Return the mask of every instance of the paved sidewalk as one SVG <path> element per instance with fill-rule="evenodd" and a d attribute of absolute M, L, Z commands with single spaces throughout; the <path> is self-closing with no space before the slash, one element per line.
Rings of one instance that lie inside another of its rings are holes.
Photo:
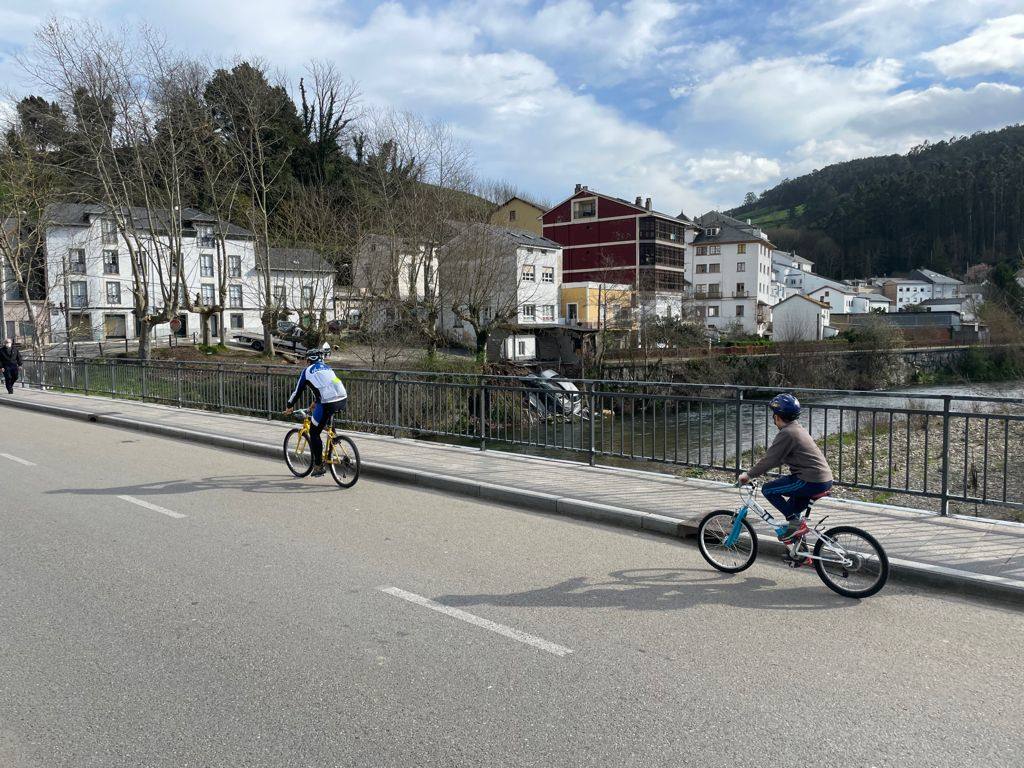
<path fill-rule="evenodd" d="M 358 444 L 367 473 L 547 511 L 680 536 L 692 534 L 700 518 L 711 509 L 736 507 L 736 491 L 719 483 L 674 478 L 656 473 L 589 466 L 585 464 L 359 433 Z M 950 588 L 1024 601 L 1024 526 L 935 516 L 899 508 L 824 500 L 816 505 L 816 517 L 830 515 L 829 524 L 851 523 L 870 531 L 883 543 L 893 563 L 894 576 L 939 584 Z M 17 388 L 14 396 L 0 397 L 0 404 L 57 412 L 65 415 L 258 453 L 278 455 L 288 423 L 105 398 Z"/>

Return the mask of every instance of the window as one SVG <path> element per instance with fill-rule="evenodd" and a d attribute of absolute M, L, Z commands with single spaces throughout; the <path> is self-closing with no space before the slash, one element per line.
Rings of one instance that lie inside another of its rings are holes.
<path fill-rule="evenodd" d="M 709 273 L 720 273 L 721 268 L 719 263 L 711 263 L 708 267 Z"/>
<path fill-rule="evenodd" d="M 746 263 L 741 261 L 736 264 L 736 272 L 745 272 L 746 270 Z"/>
<path fill-rule="evenodd" d="M 287 292 L 285 284 L 276 284 L 273 288 L 273 294 L 275 301 L 278 305 L 285 306 L 287 303 Z"/>
<path fill-rule="evenodd" d="M 707 246 L 697 246 L 696 249 L 696 255 L 699 256 L 707 255 Z"/>
<path fill-rule="evenodd" d="M 555 318 L 555 305 L 543 305 L 540 307 L 541 311 L 541 322 L 554 322 Z"/>
<path fill-rule="evenodd" d="M 566 318 L 568 322 L 578 322 L 578 303 L 568 303 L 566 306 Z"/>
<path fill-rule="evenodd" d="M 117 231 L 116 222 L 111 219 L 101 219 L 102 244 L 117 244 Z"/>
<path fill-rule="evenodd" d="M 708 284 L 708 295 L 711 297 L 716 297 L 721 296 L 721 290 L 720 283 Z"/>
<path fill-rule="evenodd" d="M 532 304 L 527 304 L 522 307 L 521 314 L 524 322 L 534 322 L 536 315 L 536 307 Z"/>
<path fill-rule="evenodd" d="M 200 248 L 213 248 L 215 243 L 214 242 L 213 227 L 209 225 L 197 225 L 196 228 L 197 238 Z"/>
<path fill-rule="evenodd" d="M 69 272 L 72 274 L 85 274 L 86 270 L 85 249 L 71 249 L 69 252 Z"/>
<path fill-rule="evenodd" d="M 526 340 L 517 340 L 517 356 L 526 356 Z"/>
<path fill-rule="evenodd" d="M 576 200 L 572 202 L 572 220 L 596 218 L 596 198 L 590 198 L 586 199 Z"/>
<path fill-rule="evenodd" d="M 108 305 L 119 305 L 121 302 L 121 287 L 119 282 L 112 281 L 106 283 L 106 297 Z"/>
<path fill-rule="evenodd" d="M 697 274 L 706 274 L 708 270 L 706 264 L 696 264 L 695 270 Z"/>
<path fill-rule="evenodd" d="M 516 220 L 516 211 L 514 210 L 510 210 L 509 213 L 509 221 L 511 222 L 515 222 Z"/>
<path fill-rule="evenodd" d="M 200 258 L 201 277 L 212 278 L 214 275 L 214 259 L 212 254 L 203 254 Z"/>
<path fill-rule="evenodd" d="M 535 282 L 535 266 L 531 264 L 527 264 L 522 266 L 521 280 L 524 282 Z"/>
<path fill-rule="evenodd" d="M 203 284 L 201 287 L 201 293 L 202 303 L 206 306 L 214 306 L 216 302 L 215 285 Z"/>
<path fill-rule="evenodd" d="M 313 302 L 313 286 L 302 286 L 301 291 L 301 298 L 303 306 L 308 307 L 312 306 Z"/>
<path fill-rule="evenodd" d="M 721 246 L 717 245 L 709 246 L 709 255 L 721 255 Z"/>
<path fill-rule="evenodd" d="M 746 244 L 742 243 L 741 243 L 737 245 L 737 254 L 745 254 L 746 252 Z"/>
<path fill-rule="evenodd" d="M 113 275 L 119 274 L 119 263 L 118 252 L 115 250 L 105 250 L 103 254 L 103 268 L 104 274 Z"/>
<path fill-rule="evenodd" d="M 83 281 L 72 281 L 70 284 L 70 294 L 71 306 L 76 308 L 87 307 L 88 303 L 87 283 Z"/>
<path fill-rule="evenodd" d="M 240 329 L 244 328 L 243 315 L 241 314 L 234 313 L 230 315 L 230 327 L 233 329 Z"/>
<path fill-rule="evenodd" d="M 554 283 L 554 267 L 542 267 L 542 282 L 547 283 Z"/>
<path fill-rule="evenodd" d="M 740 296 L 745 295 L 746 291 L 745 287 L 745 283 L 739 282 L 736 285 L 736 294 Z"/>
<path fill-rule="evenodd" d="M 718 317 L 720 313 L 720 308 L 717 306 L 707 306 L 706 309 L 706 317 Z"/>
<path fill-rule="evenodd" d="M 735 310 L 735 317 L 744 317 L 744 313 L 745 307 L 742 305 L 736 305 Z"/>
<path fill-rule="evenodd" d="M 241 259 L 240 255 L 228 255 L 228 277 L 239 278 L 242 276 L 241 263 Z"/>
<path fill-rule="evenodd" d="M 243 308 L 242 286 L 238 285 L 229 285 L 229 306 L 232 308 Z"/>

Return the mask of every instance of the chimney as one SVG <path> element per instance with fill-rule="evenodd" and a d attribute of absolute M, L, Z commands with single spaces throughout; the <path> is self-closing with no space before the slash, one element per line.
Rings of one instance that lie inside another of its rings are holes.
<path fill-rule="evenodd" d="M 635 204 L 638 208 L 642 206 L 642 196 L 637 195 L 635 199 Z"/>
<path fill-rule="evenodd" d="M 651 210 L 652 205 L 652 201 L 650 197 L 647 197 L 645 201 L 644 207 L 649 211 Z"/>
<path fill-rule="evenodd" d="M 578 183 L 575 186 L 575 193 L 577 193 L 581 192 L 583 188 L 582 184 Z"/>

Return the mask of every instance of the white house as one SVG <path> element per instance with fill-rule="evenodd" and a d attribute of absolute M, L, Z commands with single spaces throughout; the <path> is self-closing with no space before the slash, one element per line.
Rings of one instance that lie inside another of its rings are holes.
<path fill-rule="evenodd" d="M 555 242 L 525 230 L 506 229 L 490 225 L 473 224 L 443 247 L 440 261 L 440 290 L 444 300 L 440 321 L 443 333 L 454 341 L 471 346 L 477 341 L 472 326 L 455 315 L 451 305 L 472 299 L 471 303 L 488 305 L 481 311 L 491 317 L 513 313 L 507 324 L 515 327 L 506 341 L 505 357 L 518 360 L 532 359 L 536 353 L 536 340 L 529 328 L 564 324 L 564 318 L 559 316 L 562 248 Z M 486 252 L 477 257 L 471 252 L 476 242 Z M 457 258 L 447 254 L 458 253 Z"/>
<path fill-rule="evenodd" d="M 787 295 L 794 293 L 804 292 L 805 288 L 804 282 L 806 275 L 813 274 L 813 262 L 799 256 L 795 253 L 778 250 L 772 250 L 772 263 L 777 275 L 777 279 L 789 289 Z"/>
<path fill-rule="evenodd" d="M 761 229 L 720 213 L 711 212 L 694 220 L 701 228 L 690 247 L 693 255 L 685 264 L 685 278 L 691 285 L 689 294 L 697 313 L 709 327 L 719 329 L 739 328 L 747 334 L 765 334 L 771 321 L 771 307 L 783 298 L 784 288 L 774 285 L 773 256 L 774 248 Z"/>
<path fill-rule="evenodd" d="M 323 312 L 327 319 L 334 318 L 334 268 L 311 249 L 275 247 L 270 249 L 269 256 L 272 294 L 276 305 L 284 310 L 287 316 L 281 318 L 298 322 L 307 316 L 317 320 Z"/>
<path fill-rule="evenodd" d="M 436 249 L 433 245 L 421 242 L 412 242 L 404 238 L 373 234 L 366 237 L 355 251 L 352 260 L 352 288 L 355 295 L 405 301 L 411 299 L 422 300 L 436 296 L 438 288 L 437 276 L 438 268 Z"/>
<path fill-rule="evenodd" d="M 909 306 L 915 305 L 932 298 L 933 288 L 931 283 L 924 280 L 904 278 L 888 278 L 881 281 L 882 293 L 893 302 L 894 310 L 898 312 Z"/>
<path fill-rule="evenodd" d="M 67 332 L 63 307 L 67 307 L 71 335 L 79 340 L 132 339 L 138 335 L 133 309 L 133 276 L 128 239 L 104 205 L 62 204 L 51 207 L 47 212 L 48 224 L 45 241 L 47 280 L 53 338 L 62 339 Z M 172 216 L 181 218 L 182 308 L 186 297 L 212 305 L 217 302 L 219 281 L 223 276 L 227 282 L 227 306 L 223 313 L 231 328 L 261 329 L 260 305 L 246 298 L 258 294 L 253 234 L 200 211 L 188 208 L 173 212 L 135 209 L 120 216 L 130 227 L 131 246 L 142 254 L 151 307 L 158 310 L 175 278 L 166 224 Z M 154 338 L 201 333 L 201 315 L 181 309 L 174 329 L 166 323 L 153 328 Z M 211 335 L 220 338 L 219 317 L 210 316 Z"/>
<path fill-rule="evenodd" d="M 802 294 L 796 294 L 782 301 L 773 308 L 773 325 L 772 340 L 785 342 L 800 341 L 816 341 L 836 335 L 836 330 L 830 327 L 830 319 L 831 311 L 829 305 Z"/>
<path fill-rule="evenodd" d="M 964 282 L 926 268 L 918 268 L 910 272 L 908 277 L 913 280 L 920 280 L 932 285 L 930 299 L 938 299 L 955 298 L 960 296 L 960 288 Z"/>

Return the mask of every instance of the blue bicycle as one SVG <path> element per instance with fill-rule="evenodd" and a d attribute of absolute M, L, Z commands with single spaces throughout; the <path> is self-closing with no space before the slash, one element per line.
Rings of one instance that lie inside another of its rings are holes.
<path fill-rule="evenodd" d="M 810 499 L 803 516 L 803 523 L 797 534 L 785 542 L 784 561 L 792 568 L 812 565 L 826 586 L 841 595 L 852 598 L 864 598 L 876 594 L 886 583 L 889 573 L 889 563 L 885 551 L 874 537 L 859 528 L 842 525 L 823 531 L 822 526 L 826 518 L 822 518 L 813 529 L 805 525 L 816 499 Z M 698 543 L 701 554 L 712 567 L 727 573 L 738 573 L 750 567 L 758 555 L 758 537 L 748 515 L 751 511 L 779 537 L 786 529 L 756 499 L 756 483 L 738 486 L 743 504 L 737 511 L 717 510 L 705 515 L 698 527 Z"/>

